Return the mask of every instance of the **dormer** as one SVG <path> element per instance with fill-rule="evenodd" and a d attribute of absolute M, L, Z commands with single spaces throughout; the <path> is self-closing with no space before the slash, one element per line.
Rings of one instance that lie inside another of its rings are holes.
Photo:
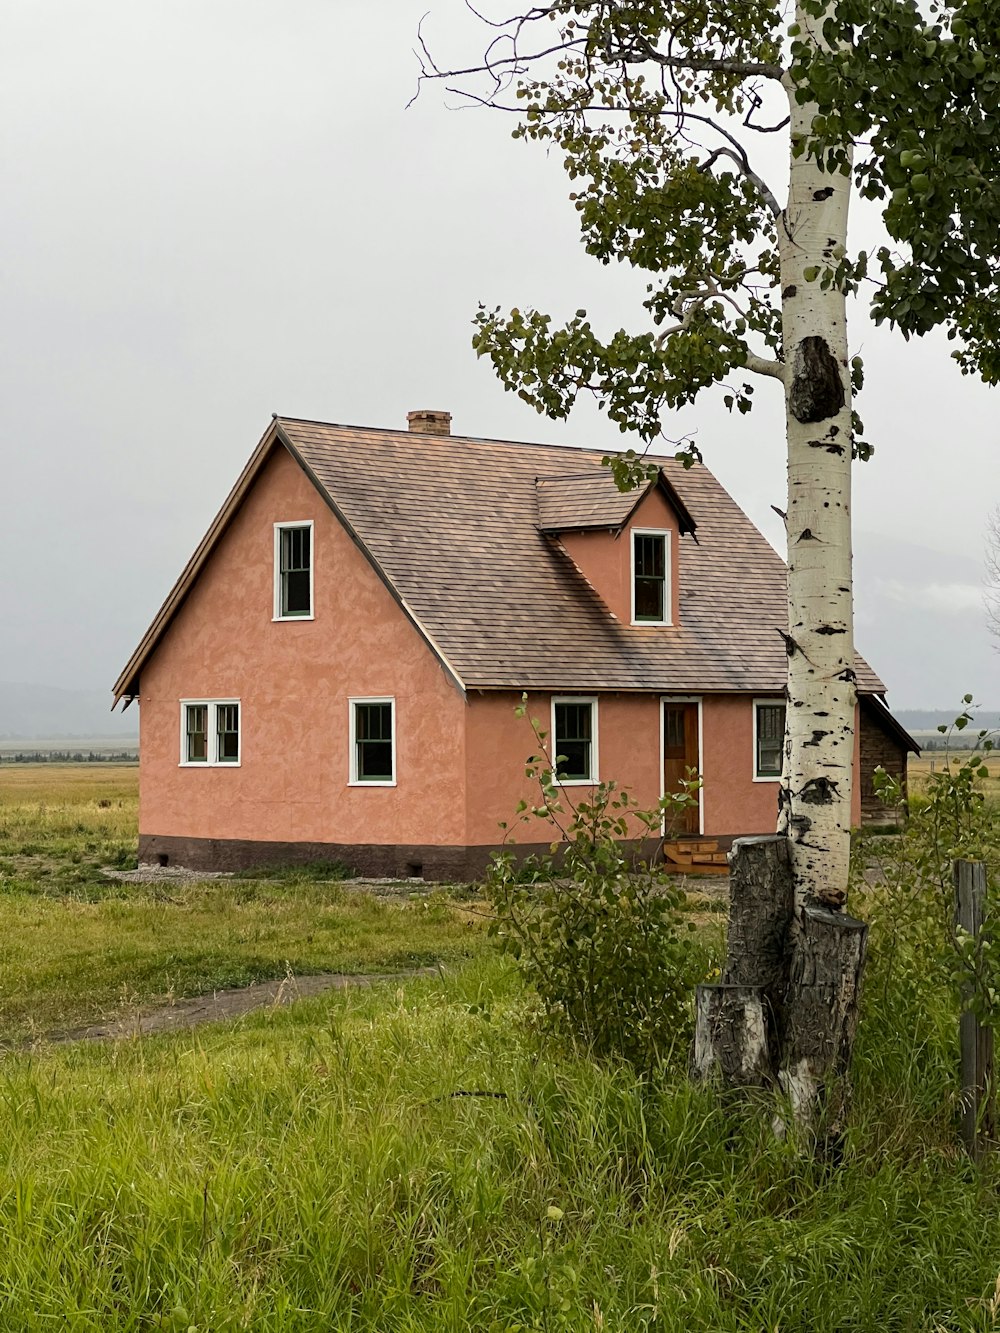
<path fill-rule="evenodd" d="M 617 620 L 623 625 L 650 628 L 678 625 L 680 541 L 682 534 L 694 534 L 696 524 L 663 470 L 643 490 L 620 492 L 609 469 L 599 466 L 577 474 L 535 477 L 539 532 L 559 543 Z"/>

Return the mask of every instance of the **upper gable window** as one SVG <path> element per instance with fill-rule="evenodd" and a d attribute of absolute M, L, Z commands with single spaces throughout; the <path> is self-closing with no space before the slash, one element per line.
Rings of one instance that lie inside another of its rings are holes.
<path fill-rule="evenodd" d="M 632 622 L 638 624 L 671 624 L 670 585 L 670 532 L 665 530 L 632 529 Z"/>
<path fill-rule="evenodd" d="M 313 524 L 311 520 L 275 524 L 274 620 L 313 619 Z"/>

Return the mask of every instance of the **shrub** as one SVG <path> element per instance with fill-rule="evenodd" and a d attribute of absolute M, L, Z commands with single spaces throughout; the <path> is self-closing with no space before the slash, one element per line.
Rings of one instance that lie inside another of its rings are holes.
<path fill-rule="evenodd" d="M 545 751 L 545 733 L 532 723 L 541 751 L 528 760 L 527 771 L 539 784 L 540 803 L 519 806 L 520 822 L 543 821 L 554 834 L 549 853 L 517 863 L 510 849 L 494 858 L 485 887 L 494 911 L 491 932 L 516 959 L 522 975 L 538 995 L 542 1027 L 601 1056 L 618 1056 L 645 1072 L 685 1048 L 690 1036 L 693 986 L 704 978 L 708 965 L 705 947 L 693 939 L 695 925 L 681 916 L 683 894 L 662 870 L 633 849 L 638 840 L 660 837 L 663 823 L 697 798 L 698 778 L 690 774 L 680 793 L 665 797 L 654 810 L 646 810 L 613 782 L 597 784 L 589 798 L 573 805 L 553 780 L 554 766 Z"/>

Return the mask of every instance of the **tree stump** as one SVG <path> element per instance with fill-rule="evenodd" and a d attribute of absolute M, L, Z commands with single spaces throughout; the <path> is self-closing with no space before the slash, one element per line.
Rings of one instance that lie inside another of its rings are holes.
<path fill-rule="evenodd" d="M 737 839 L 730 854 L 731 894 L 727 958 L 720 985 L 699 986 L 696 999 L 696 1030 L 690 1070 L 695 1078 L 715 1079 L 724 1089 L 743 1092 L 750 1087 L 776 1087 L 787 1097 L 787 1109 L 776 1121 L 777 1128 L 803 1130 L 824 1141 L 834 1141 L 841 1133 L 846 1105 L 847 1074 L 858 1020 L 860 983 L 866 954 L 867 925 L 819 902 L 796 903 L 789 846 L 784 835 Z"/>
<path fill-rule="evenodd" d="M 779 1083 L 788 1100 L 793 1123 L 802 1128 L 811 1128 L 830 1140 L 841 1134 L 846 1107 L 847 1077 L 859 1014 L 860 983 L 866 954 L 868 925 L 841 912 L 818 904 L 809 904 L 795 915 L 789 935 L 788 979 L 782 1012 L 782 1029 L 779 1058 Z"/>
<path fill-rule="evenodd" d="M 770 1086 L 776 1075 L 777 1028 L 774 1020 L 784 991 L 786 940 L 793 910 L 793 888 L 787 840 L 779 834 L 735 840 L 730 856 L 731 879 L 727 958 L 721 985 L 703 985 L 697 988 L 695 1044 L 690 1068 L 696 1078 L 714 1077 L 729 1087 Z"/>
<path fill-rule="evenodd" d="M 730 855 L 730 904 L 727 958 L 722 980 L 729 984 L 762 986 L 774 1002 L 784 985 L 786 940 L 794 909 L 794 891 L 788 842 L 783 835 L 735 839 Z"/>
<path fill-rule="evenodd" d="M 769 1086 L 774 1078 L 768 1034 L 767 1004 L 763 987 L 720 984 L 698 986 L 696 993 L 696 1031 L 691 1063 L 691 1075 L 696 1079 L 718 1082 L 725 1088 L 741 1091 L 751 1087 Z"/>

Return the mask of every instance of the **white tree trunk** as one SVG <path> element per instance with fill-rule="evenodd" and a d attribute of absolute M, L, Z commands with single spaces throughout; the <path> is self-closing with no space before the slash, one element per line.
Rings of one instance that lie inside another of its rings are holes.
<path fill-rule="evenodd" d="M 810 131 L 816 107 L 798 104 L 786 74 L 792 149 L 787 206 L 778 221 L 788 460 L 788 704 L 778 837 L 734 843 L 726 985 L 699 988 L 694 1072 L 739 1090 L 754 1082 L 779 1089 L 784 1099 L 775 1126 L 830 1152 L 839 1149 L 847 1111 L 848 1079 L 866 950 L 867 926 L 843 913 L 849 870 L 856 692 L 854 671 L 850 492 L 852 451 L 852 412 L 845 297 L 831 282 L 824 291 L 821 275 L 837 268 L 846 251 L 851 175 L 826 173 L 801 149 Z M 801 40 L 823 45 L 822 21 L 803 13 L 800 2 L 796 15 Z M 766 1018 L 763 1047 L 752 1017 L 758 995 Z"/>
<path fill-rule="evenodd" d="M 789 632 L 788 709 L 779 830 L 790 838 L 797 907 L 812 898 L 837 907 L 846 901 L 851 815 L 855 703 L 850 506 L 852 416 L 845 297 L 832 285 L 824 291 L 816 274 L 835 267 L 846 249 L 851 176 L 822 172 L 812 156 L 792 154 L 787 208 L 779 224 L 788 460 L 787 524 Z M 808 135 L 816 108 L 798 104 L 789 84 L 791 147 Z M 819 32 L 823 22 L 798 11 L 796 17 L 803 39 Z"/>

